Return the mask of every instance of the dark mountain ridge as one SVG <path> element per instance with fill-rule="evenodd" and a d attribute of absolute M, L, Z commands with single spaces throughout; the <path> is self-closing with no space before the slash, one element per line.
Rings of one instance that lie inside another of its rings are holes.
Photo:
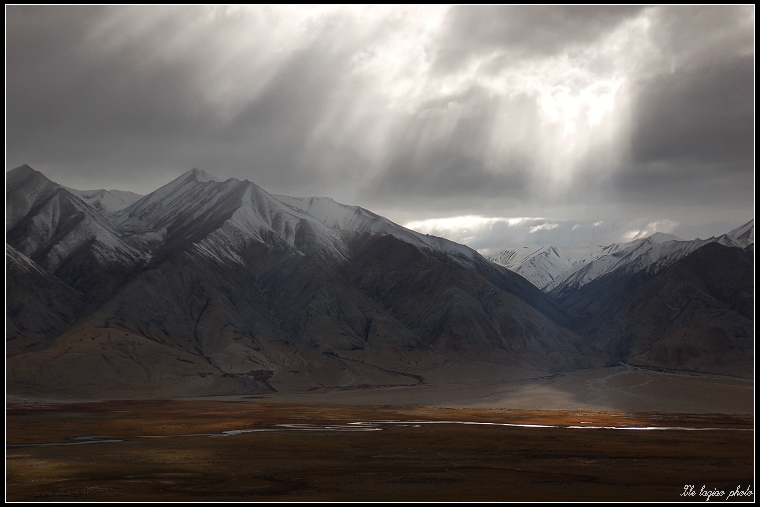
<path fill-rule="evenodd" d="M 279 199 L 247 181 L 219 181 L 201 170 L 193 170 L 119 211 L 104 213 L 25 165 L 7 173 L 7 368 L 9 389 L 26 392 L 53 392 L 93 397 L 170 396 L 246 393 L 331 386 L 418 384 L 427 368 L 453 361 L 475 364 L 481 362 L 547 371 L 604 365 L 605 359 L 596 347 L 568 328 L 577 322 L 553 300 L 518 275 L 490 263 L 469 247 L 410 231 L 361 208 L 341 205 L 331 200 Z"/>
<path fill-rule="evenodd" d="M 561 298 L 562 305 L 580 316 L 581 325 L 574 328 L 607 354 L 611 360 L 646 366 L 751 377 L 754 371 L 754 254 L 751 248 L 728 247 L 713 241 L 654 274 L 634 273 L 618 270 L 595 280 Z"/>

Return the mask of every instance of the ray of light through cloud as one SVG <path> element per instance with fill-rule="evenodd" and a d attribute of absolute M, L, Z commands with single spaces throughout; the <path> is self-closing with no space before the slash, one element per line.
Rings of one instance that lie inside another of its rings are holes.
<path fill-rule="evenodd" d="M 272 193 L 301 196 L 328 195 L 341 202 L 361 205 L 408 227 L 488 250 L 504 245 L 619 241 L 655 231 L 706 237 L 754 217 L 754 115 L 754 28 L 754 6 L 311 6 L 7 6 L 6 171 L 26 162 L 63 184 L 78 188 L 116 188 L 146 193 L 195 166 L 222 177 L 248 178 Z"/>

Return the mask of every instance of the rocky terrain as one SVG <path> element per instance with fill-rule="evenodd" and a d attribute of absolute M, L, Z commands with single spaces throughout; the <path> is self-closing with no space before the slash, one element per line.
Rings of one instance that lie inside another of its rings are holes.
<path fill-rule="evenodd" d="M 196 168 L 144 197 L 117 191 L 76 191 L 58 185 L 26 165 L 6 174 L 6 362 L 9 393 L 24 395 L 45 394 L 86 398 L 180 396 L 264 393 L 336 387 L 420 386 L 435 372 L 454 363 L 462 367 L 447 370 L 456 378 L 487 366 L 536 372 L 559 372 L 628 362 L 640 365 L 747 376 L 753 373 L 753 249 L 713 241 L 688 249 L 659 248 L 669 260 L 657 262 L 658 269 L 631 269 L 629 261 L 592 279 L 547 294 L 515 272 L 487 260 L 468 247 L 403 228 L 361 207 L 342 205 L 328 198 L 297 198 L 272 195 L 249 181 L 218 179 Z M 649 260 L 657 252 L 634 256 L 630 248 L 617 248 L 589 263 L 587 267 L 612 255 Z M 736 235 L 753 245 L 753 227 Z M 659 237 L 638 245 L 674 243 Z"/>
<path fill-rule="evenodd" d="M 617 271 L 599 278 L 576 290 L 560 296 L 560 301 L 569 309 L 583 315 L 583 322 L 578 331 L 617 360 L 632 364 L 672 369 L 718 373 L 751 378 L 754 370 L 753 356 L 754 340 L 754 266 L 752 250 L 725 246 L 712 241 L 653 275 Z"/>
<path fill-rule="evenodd" d="M 105 213 L 25 165 L 7 174 L 8 354 L 7 366 L 11 390 L 102 396 L 231 394 L 345 385 L 415 385 L 421 382 L 420 372 L 453 359 L 552 370 L 604 365 L 603 356 L 570 328 L 574 320 L 549 297 L 510 270 L 492 264 L 468 247 L 411 231 L 360 208 L 341 205 L 329 199 L 311 200 L 276 198 L 249 181 L 220 181 L 196 169 L 120 210 Z"/>

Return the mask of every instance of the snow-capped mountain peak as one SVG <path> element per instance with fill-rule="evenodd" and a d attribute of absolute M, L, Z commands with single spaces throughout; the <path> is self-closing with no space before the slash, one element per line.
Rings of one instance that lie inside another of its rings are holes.
<path fill-rule="evenodd" d="M 687 241 L 676 239 L 669 239 L 672 235 L 657 233 L 652 236 L 621 245 L 623 248 L 594 260 L 583 266 L 579 266 L 564 273 L 543 289 L 558 293 L 582 286 L 604 275 L 621 270 L 628 273 L 643 273 L 653 274 L 685 257 L 708 243 L 717 242 L 724 245 L 743 248 L 754 242 L 753 220 L 727 234 L 712 238 Z"/>
<path fill-rule="evenodd" d="M 710 242 L 718 242 L 726 246 L 738 246 L 744 248 L 754 243 L 754 219 L 722 236 L 701 240 L 685 241 L 674 235 L 660 232 L 625 243 L 573 249 L 548 246 L 515 248 L 502 251 L 495 255 L 489 257 L 489 261 L 503 266 L 519 274 L 544 291 L 560 291 L 570 287 L 580 287 L 595 279 L 618 269 L 624 269 L 632 273 L 642 271 L 654 273 Z"/>
<path fill-rule="evenodd" d="M 731 238 L 744 247 L 754 243 L 754 218 L 746 223 L 734 229 L 726 235 Z"/>
<path fill-rule="evenodd" d="M 130 266 L 141 261 L 144 255 L 124 240 L 120 231 L 105 217 L 77 195 L 48 179 L 42 174 L 25 165 L 10 171 L 7 175 L 6 200 L 6 241 L 20 252 L 36 262 L 51 273 L 57 272 L 68 273 L 75 284 L 79 282 L 77 271 L 82 264 L 95 263 L 108 268 Z"/>
<path fill-rule="evenodd" d="M 646 239 L 656 244 L 660 244 L 669 241 L 683 241 L 682 239 L 674 235 L 660 232 L 657 232 L 643 239 Z"/>
<path fill-rule="evenodd" d="M 171 220 L 173 215 L 181 208 L 194 205 L 193 200 L 208 194 L 208 185 L 217 186 L 223 184 L 219 179 L 199 169 L 196 168 L 186 172 L 165 185 L 138 200 L 131 205 L 118 212 L 115 219 L 118 224 L 128 225 L 129 229 L 157 228 L 162 221 Z"/>
<path fill-rule="evenodd" d="M 143 197 L 142 195 L 127 191 L 98 189 L 96 190 L 79 190 L 67 187 L 63 187 L 71 193 L 77 196 L 89 205 L 98 211 L 104 214 L 109 214 L 114 213 L 131 205 Z"/>
<path fill-rule="evenodd" d="M 194 179 L 199 182 L 208 182 L 212 181 L 219 182 L 224 181 L 212 174 L 198 168 L 193 168 L 182 176 L 179 178 L 185 177 Z"/>
<path fill-rule="evenodd" d="M 615 250 L 614 246 L 596 246 L 577 248 L 562 248 L 551 245 L 547 246 L 540 246 L 522 247 L 504 250 L 495 255 L 488 257 L 491 262 L 505 267 L 519 274 L 527 279 L 537 287 L 543 289 L 563 274 Z"/>
<path fill-rule="evenodd" d="M 301 210 L 315 218 L 322 224 L 330 228 L 346 232 L 390 235 L 419 247 L 443 252 L 472 261 L 481 257 L 476 251 L 468 247 L 446 239 L 419 233 L 399 225 L 383 217 L 363 208 L 339 203 L 328 197 L 291 197 L 279 195 L 274 195 L 276 199 L 294 209 Z"/>

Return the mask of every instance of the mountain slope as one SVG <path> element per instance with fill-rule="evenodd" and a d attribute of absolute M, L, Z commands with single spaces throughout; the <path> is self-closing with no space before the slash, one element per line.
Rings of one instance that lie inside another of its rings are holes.
<path fill-rule="evenodd" d="M 65 283 L 79 291 L 93 291 L 89 299 L 101 297 L 117 285 L 125 273 L 139 265 L 145 260 L 145 255 L 133 246 L 121 231 L 83 201 L 28 166 L 22 166 L 7 173 L 6 200 L 6 242 L 16 250 Z"/>
<path fill-rule="evenodd" d="M 499 363 L 553 369 L 567 369 L 595 363 L 599 355 L 581 339 L 536 309 L 542 307 L 540 302 L 523 299 L 498 286 L 506 281 L 491 278 L 495 274 L 464 269 L 449 257 L 433 255 L 391 236 L 371 236 L 358 243 L 356 255 L 347 272 L 347 277 L 369 297 L 380 304 L 424 341 L 439 350 L 454 351 L 460 357 L 487 357 Z M 545 302 L 544 310 L 551 310 Z M 526 289 L 530 285 L 523 280 Z"/>
<path fill-rule="evenodd" d="M 526 247 L 503 250 L 487 259 L 493 263 L 507 268 L 524 277 L 540 289 L 557 295 L 579 288 L 593 280 L 619 269 L 624 268 L 633 273 L 641 271 L 653 273 L 689 254 L 707 243 L 716 242 L 728 246 L 746 247 L 754 244 L 754 219 L 724 235 L 703 240 L 684 241 L 670 234 L 658 233 L 626 243 L 578 248 L 562 248 L 554 246 Z"/>
<path fill-rule="evenodd" d="M 632 274 L 641 272 L 652 274 L 672 264 L 707 244 L 714 243 L 742 248 L 750 244 L 749 237 L 754 237 L 754 219 L 740 228 L 735 230 L 737 234 L 744 234 L 744 239 L 736 239 L 731 233 L 706 239 L 696 239 L 691 241 L 673 240 L 672 236 L 657 234 L 628 243 L 618 250 L 584 264 L 578 265 L 556 277 L 544 290 L 556 296 L 560 296 L 581 287 L 590 282 L 609 273 L 622 270 Z"/>
<path fill-rule="evenodd" d="M 275 198 L 295 209 L 302 210 L 314 217 L 321 223 L 330 228 L 349 233 L 362 233 L 390 235 L 421 248 L 427 248 L 456 256 L 466 261 L 473 261 L 480 258 L 479 254 L 470 248 L 442 238 L 422 234 L 405 228 L 394 223 L 387 219 L 358 206 L 350 206 L 338 203 L 330 198 L 324 197 L 296 198 L 278 195 Z"/>
<path fill-rule="evenodd" d="M 726 236 L 737 243 L 740 246 L 745 247 L 754 244 L 754 218 L 746 223 L 730 231 Z"/>
<path fill-rule="evenodd" d="M 6 352 L 10 356 L 46 347 L 52 339 L 59 335 L 74 321 L 84 308 L 83 295 L 44 270 L 33 261 L 6 243 Z"/>
<path fill-rule="evenodd" d="M 597 246 L 581 248 L 561 248 L 553 246 L 526 247 L 504 250 L 488 258 L 491 262 L 505 267 L 524 277 L 537 287 L 544 290 L 556 280 L 568 273 L 598 258 L 618 251 L 626 247 L 621 244 L 614 244 L 607 246 Z"/>
<path fill-rule="evenodd" d="M 561 299 L 565 306 L 583 316 L 584 322 L 578 330 L 609 355 L 612 360 L 662 368 L 718 373 L 744 377 L 753 375 L 754 323 L 754 266 L 752 253 L 746 249 L 724 246 L 718 242 L 710 242 L 655 274 L 617 270 L 563 295 Z"/>
<path fill-rule="evenodd" d="M 327 198 L 275 197 L 249 181 L 221 180 L 195 168 L 117 212 L 104 212 L 27 166 L 7 174 L 6 316 L 7 380 L 12 390 L 98 397 L 190 396 L 366 386 L 400 386 L 420 384 L 431 367 L 444 364 L 493 365 L 549 371 L 583 368 L 621 361 L 657 367 L 747 375 L 751 368 L 754 298 L 751 246 L 743 250 L 734 245 L 754 240 L 753 221 L 718 239 L 685 243 L 660 234 L 627 244 L 568 253 L 549 247 L 529 254 L 536 268 L 550 275 L 566 261 L 584 283 L 566 284 L 556 300 L 518 274 L 490 262 L 466 246 L 413 232 L 359 207 L 342 205 Z"/>
<path fill-rule="evenodd" d="M 466 246 L 412 232 L 365 210 L 321 199 L 276 198 L 249 181 L 221 180 L 195 168 L 121 210 L 103 215 L 77 196 L 24 168 L 12 177 L 31 176 L 37 184 L 10 187 L 8 202 L 21 202 L 21 212 L 9 205 L 15 221 L 8 238 L 14 248 L 24 247 L 54 297 L 76 289 L 71 307 L 62 308 L 43 339 L 7 360 L 8 384 L 27 390 L 54 390 L 97 397 L 198 395 L 333 386 L 418 384 L 425 368 L 450 361 L 488 362 L 553 370 L 600 365 L 603 361 L 598 352 L 566 327 L 575 321 L 549 298 L 518 275 L 490 263 Z M 33 297 L 19 288 L 25 281 L 20 269 L 9 270 L 15 298 Z M 12 340 L 20 336 L 25 322 L 18 314 L 10 316 Z M 55 247 L 66 255 L 57 266 L 46 253 Z M 69 236 L 86 239 L 78 248 L 64 249 Z M 79 263 L 76 278 L 64 268 L 80 258 L 92 261 Z M 44 211 L 58 202 L 58 215 Z M 47 222 L 35 217 L 55 217 Z"/>
<path fill-rule="evenodd" d="M 251 182 L 232 179 L 222 182 L 205 172 L 195 169 L 144 197 L 115 215 L 114 223 L 129 234 L 132 240 L 154 255 L 160 256 L 191 245 L 210 256 L 235 262 L 240 261 L 236 254 L 250 241 L 286 245 L 300 251 L 299 247 L 312 250 L 327 258 L 342 259 L 344 250 L 336 234 L 310 215 L 285 205 Z"/>
<path fill-rule="evenodd" d="M 82 191 L 67 187 L 63 187 L 71 193 L 77 196 L 102 215 L 108 215 L 127 207 L 144 196 L 132 192 L 115 190 L 108 190 L 102 189 Z"/>

